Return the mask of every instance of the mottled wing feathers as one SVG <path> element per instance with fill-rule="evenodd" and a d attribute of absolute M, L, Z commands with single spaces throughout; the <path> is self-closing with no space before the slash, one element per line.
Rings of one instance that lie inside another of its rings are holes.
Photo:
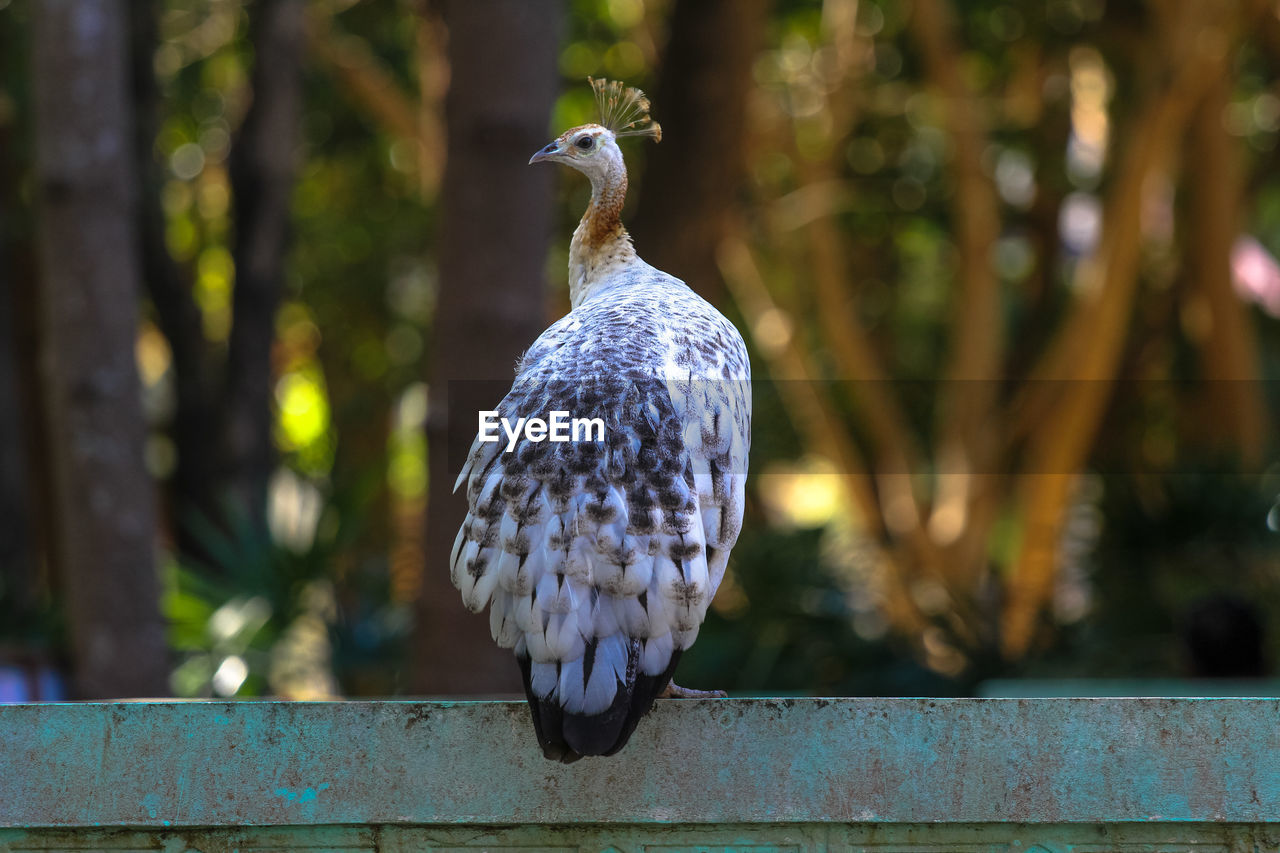
<path fill-rule="evenodd" d="M 593 299 L 547 330 L 521 360 L 515 384 L 497 408 L 502 418 L 549 418 L 555 410 L 604 420 L 604 441 L 536 442 L 523 439 L 508 453 L 504 443 L 475 442 L 458 483 L 465 481 L 469 512 L 454 546 L 451 569 L 454 583 L 473 612 L 489 606 L 492 635 L 500 645 L 513 648 L 520 662 L 541 745 L 548 756 L 568 761 L 585 754 L 607 754 L 619 749 L 670 678 L 680 653 L 693 643 L 740 529 L 750 413 L 746 354 L 736 330 L 681 283 L 651 269 L 647 281 Z"/>

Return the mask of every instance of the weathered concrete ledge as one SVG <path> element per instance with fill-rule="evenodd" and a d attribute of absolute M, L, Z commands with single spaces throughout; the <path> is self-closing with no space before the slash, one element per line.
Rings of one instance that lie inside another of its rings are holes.
<path fill-rule="evenodd" d="M 0 829 L 126 827 L 138 829 L 247 826 L 601 824 L 657 825 L 858 824 L 947 824 L 1280 823 L 1280 700 L 1276 699 L 745 699 L 660 702 L 621 755 L 562 767 L 541 758 L 523 702 L 158 702 L 0 706 Z"/>

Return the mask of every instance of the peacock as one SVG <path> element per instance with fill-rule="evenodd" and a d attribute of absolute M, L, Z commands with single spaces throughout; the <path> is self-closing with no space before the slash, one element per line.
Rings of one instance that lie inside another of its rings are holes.
<path fill-rule="evenodd" d="M 658 696 L 691 697 L 725 694 L 681 689 L 671 680 L 682 653 L 693 645 L 742 526 L 751 419 L 750 364 L 743 340 L 735 326 L 680 280 L 642 261 L 620 219 L 629 179 L 618 139 L 632 136 L 662 138 L 643 91 L 591 78 L 600 121 L 572 128 L 533 155 L 529 163 L 562 163 L 585 174 L 591 184 L 591 200 L 571 239 L 569 258 L 570 313 L 545 330 L 517 362 L 515 381 L 495 412 L 512 423 L 562 413 L 604 421 L 603 436 L 588 429 L 574 441 L 543 440 L 529 431 L 509 443 L 478 432 L 454 489 L 465 483 L 469 510 L 451 552 L 451 576 L 467 608 L 478 613 L 487 605 L 493 639 L 516 654 L 540 747 L 547 758 L 564 762 L 620 751 Z"/>

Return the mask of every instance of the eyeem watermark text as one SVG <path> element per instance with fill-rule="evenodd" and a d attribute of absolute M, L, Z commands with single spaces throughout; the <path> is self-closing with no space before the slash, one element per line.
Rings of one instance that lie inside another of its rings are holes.
<path fill-rule="evenodd" d="M 499 417 L 498 410 L 480 410 L 478 421 L 479 440 L 483 442 L 497 442 L 501 440 L 499 429 L 505 434 L 508 440 L 505 452 L 512 452 L 522 433 L 526 440 L 537 443 L 547 440 L 554 442 L 581 441 L 604 442 L 605 426 L 603 418 L 571 418 L 569 411 L 551 411 L 549 421 L 538 417 L 529 418 L 519 417 L 513 425 L 509 418 Z"/>

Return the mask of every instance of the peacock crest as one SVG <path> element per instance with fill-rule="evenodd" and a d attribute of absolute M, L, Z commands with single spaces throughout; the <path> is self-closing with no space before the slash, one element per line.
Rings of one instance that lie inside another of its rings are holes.
<path fill-rule="evenodd" d="M 599 124 L 609 129 L 618 138 L 633 136 L 648 136 L 658 143 L 661 139 L 661 126 L 649 116 L 650 102 L 646 95 L 638 88 L 625 86 L 621 82 L 588 77 L 595 94 L 599 116 Z"/>

